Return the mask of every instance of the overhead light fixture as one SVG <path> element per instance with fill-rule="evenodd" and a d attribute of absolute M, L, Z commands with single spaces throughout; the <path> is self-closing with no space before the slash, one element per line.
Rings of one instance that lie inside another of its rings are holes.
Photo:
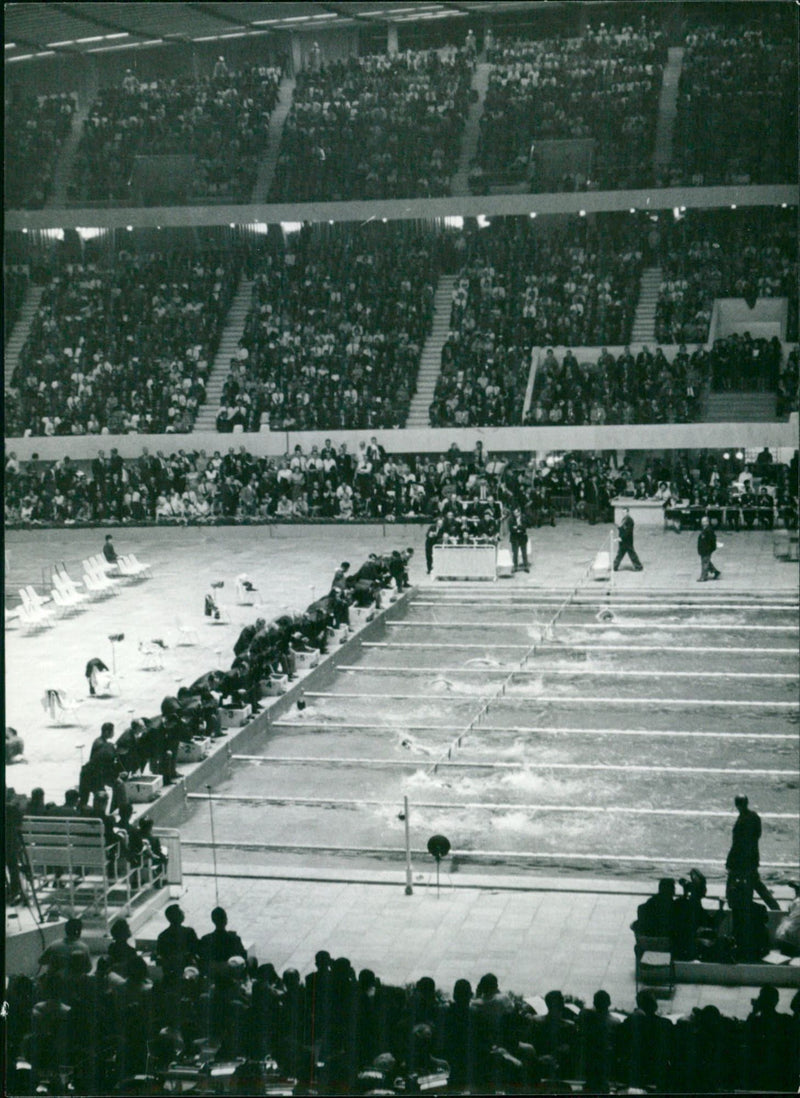
<path fill-rule="evenodd" d="M 31 53 L 9 57 L 6 62 L 7 64 L 19 62 L 25 60 L 55 55 L 55 51 L 51 50 L 46 50 L 36 53 Z"/>
<path fill-rule="evenodd" d="M 133 226 L 131 225 L 127 225 L 126 227 L 126 231 L 131 232 L 133 231 Z"/>
<path fill-rule="evenodd" d="M 538 216 L 536 211 L 532 211 L 529 215 L 531 219 L 535 219 Z"/>
<path fill-rule="evenodd" d="M 634 214 L 636 213 L 636 209 L 635 207 L 631 207 L 629 212 L 632 214 Z"/>
<path fill-rule="evenodd" d="M 744 452 L 740 450 L 738 450 L 735 455 L 738 461 L 739 459 L 740 461 L 744 459 Z"/>
<path fill-rule="evenodd" d="M 4 49 L 7 50 L 11 49 L 16 48 L 16 43 L 12 42 L 8 43 L 4 43 Z"/>
<path fill-rule="evenodd" d="M 733 210 L 737 209 L 737 205 L 735 204 L 731 204 L 729 208 Z"/>
<path fill-rule="evenodd" d="M 580 211 L 579 209 L 579 216 L 581 217 L 585 217 L 586 215 L 586 211 L 585 209 L 581 209 Z"/>
<path fill-rule="evenodd" d="M 490 226 L 491 223 L 488 218 L 485 214 L 477 214 L 477 221 L 478 227 L 482 229 Z"/>

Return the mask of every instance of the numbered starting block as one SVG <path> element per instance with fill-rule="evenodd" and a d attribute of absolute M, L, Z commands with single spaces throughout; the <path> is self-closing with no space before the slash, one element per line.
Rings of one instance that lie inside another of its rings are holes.
<path fill-rule="evenodd" d="M 303 651 L 293 650 L 293 654 L 296 662 L 297 669 L 309 669 L 317 666 L 319 662 L 319 656 L 320 654 L 318 650 L 308 651 Z"/>
<path fill-rule="evenodd" d="M 248 705 L 239 708 L 231 707 L 224 707 L 219 709 L 220 727 L 224 729 L 238 727 L 242 726 L 252 716 L 252 707 Z"/>
<path fill-rule="evenodd" d="M 498 578 L 510 578 L 513 573 L 513 566 L 512 555 L 510 551 L 506 549 L 498 549 L 497 556 L 497 563 L 496 565 Z"/>
<path fill-rule="evenodd" d="M 284 675 L 274 675 L 267 679 L 261 680 L 260 687 L 260 695 L 262 698 L 279 696 L 287 692 L 288 686 L 288 676 Z"/>
<path fill-rule="evenodd" d="M 177 763 L 191 763 L 201 761 L 207 757 L 210 749 L 210 740 L 205 737 L 194 737 L 191 741 L 185 742 L 181 742 L 178 747 L 177 759 Z"/>
<path fill-rule="evenodd" d="M 377 611 L 374 606 L 365 607 L 351 606 L 349 610 L 349 614 L 351 625 L 354 629 L 358 629 L 369 621 L 373 619 Z"/>
<path fill-rule="evenodd" d="M 163 790 L 163 777 L 159 775 L 141 775 L 129 779 L 124 783 L 130 803 L 148 803 L 157 799 Z"/>

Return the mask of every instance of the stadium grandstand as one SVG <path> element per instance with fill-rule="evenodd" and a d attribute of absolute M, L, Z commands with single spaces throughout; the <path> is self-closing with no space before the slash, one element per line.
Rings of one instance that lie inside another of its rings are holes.
<path fill-rule="evenodd" d="M 5 4 L 4 343 L 6 901 L 4 1094 L 795 1093 L 800 1085 L 800 826 L 798 776 L 798 7 L 787 0 L 523 1 L 128 3 Z"/>

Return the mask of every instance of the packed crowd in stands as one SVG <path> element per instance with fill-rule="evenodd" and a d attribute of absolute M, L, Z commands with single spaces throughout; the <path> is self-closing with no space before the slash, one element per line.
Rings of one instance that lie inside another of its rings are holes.
<path fill-rule="evenodd" d="M 587 454 L 541 460 L 524 455 L 487 454 L 480 443 L 467 454 L 454 445 L 440 457 L 389 455 L 375 438 L 352 454 L 344 443 L 337 449 L 328 441 L 304 454 L 299 445 L 281 459 L 255 457 L 242 448 L 212 453 L 180 450 L 172 455 L 143 453 L 138 459 L 123 460 L 115 450 L 80 465 L 66 456 L 57 462 L 19 462 L 12 451 L 5 464 L 5 521 L 8 526 L 120 523 L 200 524 L 347 520 L 432 521 L 454 508 L 455 517 L 485 519 L 489 511 L 495 524 L 516 505 L 525 508 L 532 523 L 552 522 L 560 515 L 585 517 L 591 522 L 613 520 L 610 500 L 619 495 L 684 502 L 694 507 L 729 501 L 719 493 L 744 491 L 743 470 L 724 461 L 693 480 L 685 464 L 659 465 L 636 479 L 625 464 L 620 468 Z M 797 488 L 796 468 L 777 463 L 765 475 L 760 466 L 749 469 L 749 478 L 769 485 L 774 507 L 769 520 L 796 526 Z"/>
<path fill-rule="evenodd" d="M 4 170 L 4 209 L 41 209 L 51 193 L 60 150 L 71 129 L 76 106 L 75 96 L 67 93 L 37 96 L 25 95 L 18 92 L 6 97 L 4 112 L 5 149 Z"/>
<path fill-rule="evenodd" d="M 250 201 L 260 162 L 266 152 L 269 118 L 277 102 L 281 74 L 279 68 L 253 64 L 233 69 L 220 57 L 210 77 L 167 77 L 141 83 L 129 69 L 118 87 L 102 89 L 92 104 L 78 143 L 70 194 L 75 200 L 124 199 L 130 196 L 136 156 L 152 157 L 173 153 L 194 158 L 187 197 L 245 202 Z"/>
<path fill-rule="evenodd" d="M 238 423 L 246 430 L 258 430 L 263 416 L 274 430 L 403 427 L 416 383 L 421 351 L 431 325 L 438 266 L 434 238 L 428 234 L 409 234 L 400 227 L 379 225 L 372 234 L 330 236 L 300 233 L 295 245 L 282 254 L 267 255 L 254 263 L 251 305 L 235 359 L 224 386 L 216 428 L 231 431 Z"/>
<path fill-rule="evenodd" d="M 237 260 L 231 252 L 211 251 L 187 253 L 117 253 L 112 262 L 64 263 L 46 286 L 6 394 L 6 435 L 65 435 L 100 433 L 187 431 L 191 429 L 198 406 L 205 401 L 205 383 L 238 278 Z"/>
<path fill-rule="evenodd" d="M 537 369 L 533 394 L 525 422 L 535 425 L 588 425 L 651 423 L 687 423 L 702 418 L 702 397 L 708 386 L 712 357 L 701 346 L 690 354 L 682 344 L 670 363 L 659 346 L 654 352 L 645 346 L 634 356 L 628 346 L 616 358 L 604 347 L 595 362 L 579 362 L 572 350 L 567 349 L 560 361 L 549 347 Z"/>
<path fill-rule="evenodd" d="M 498 426 L 520 423 L 531 364 L 531 347 L 557 342 L 574 345 L 625 342 L 629 336 L 635 309 L 643 257 L 636 230 L 629 217 L 605 220 L 602 234 L 588 229 L 585 220 L 576 217 L 559 229 L 543 234 L 535 231 L 531 219 L 498 219 L 479 232 L 463 238 L 463 262 L 453 294 L 449 335 L 442 352 L 442 365 L 429 415 L 432 426 Z"/>
<path fill-rule="evenodd" d="M 795 33 L 786 25 L 771 26 L 768 20 L 746 29 L 717 25 L 701 26 L 687 35 L 681 72 L 674 136 L 677 163 L 670 182 L 698 185 L 790 183 L 797 180 L 797 59 Z"/>
<path fill-rule="evenodd" d="M 752 306 L 757 298 L 786 297 L 788 302 L 787 340 L 797 340 L 798 262 L 797 257 L 796 211 L 758 210 L 735 212 L 729 210 L 696 212 L 661 227 L 660 262 L 663 278 L 659 291 L 656 315 L 656 338 L 660 343 L 705 342 L 708 337 L 714 299 L 728 297 L 743 298 Z M 771 377 L 769 387 L 774 388 L 775 378 Z"/>
<path fill-rule="evenodd" d="M 303 976 L 295 967 L 279 973 L 273 964 L 247 952 L 246 928 L 230 929 L 227 910 L 217 905 L 210 913 L 210 931 L 198 934 L 177 902 L 166 907 L 164 927 L 148 955 L 137 946 L 127 919 L 112 923 L 110 945 L 93 966 L 79 918 L 67 921 L 64 938 L 42 953 L 38 978 L 15 976 L 8 985 L 8 1076 L 10 1093 L 63 1093 L 66 1081 L 80 1094 L 168 1092 L 171 1085 L 208 1086 L 211 1071 L 225 1075 L 225 1093 L 247 1095 L 275 1093 L 376 1094 L 419 1093 L 487 1094 L 791 1092 L 796 1088 L 800 1017 L 800 991 L 791 998 L 790 1013 L 779 1010 L 779 991 L 772 985 L 759 988 L 746 1018 L 731 1017 L 711 1002 L 675 1017 L 662 1014 L 654 991 L 639 990 L 633 1010 L 614 1005 L 608 992 L 599 988 L 590 1005 L 555 988 L 538 997 L 502 990 L 495 974 L 486 972 L 475 985 L 462 976 L 449 994 L 428 975 L 404 986 L 385 981 L 369 968 L 355 969 L 349 958 L 317 951 L 313 968 Z"/>
<path fill-rule="evenodd" d="M 469 51 L 450 48 L 442 51 L 405 51 L 392 56 L 381 54 L 322 63 L 318 55 L 298 77 L 289 114 L 284 125 L 280 154 L 270 194 L 272 202 L 445 196 L 450 193 L 450 179 L 458 163 L 460 141 L 470 101 L 473 59 Z"/>
<path fill-rule="evenodd" d="M 486 181 L 503 176 L 530 178 L 532 190 L 575 190 L 643 186 L 651 182 L 651 161 L 666 48 L 663 35 L 643 17 L 639 27 L 589 27 L 581 38 L 530 40 L 517 38 L 496 40 L 486 54 L 492 65 L 480 129 L 478 160 L 481 171 L 471 179 L 472 189 L 482 191 Z M 589 139 L 595 142 L 591 166 L 587 156 L 584 170 L 570 172 L 555 185 L 547 176 L 537 180 L 537 142 L 551 140 Z"/>
<path fill-rule="evenodd" d="M 29 271 L 27 265 L 9 265 L 4 267 L 3 274 L 3 308 L 4 342 L 7 343 L 22 307 L 29 284 Z"/>

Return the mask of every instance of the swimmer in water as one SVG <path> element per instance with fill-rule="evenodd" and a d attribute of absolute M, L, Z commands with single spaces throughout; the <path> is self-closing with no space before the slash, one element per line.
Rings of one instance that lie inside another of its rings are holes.
<path fill-rule="evenodd" d="M 404 735 L 401 734 L 399 741 L 399 746 L 412 752 L 431 756 L 432 750 L 420 743 L 408 734 Z"/>

